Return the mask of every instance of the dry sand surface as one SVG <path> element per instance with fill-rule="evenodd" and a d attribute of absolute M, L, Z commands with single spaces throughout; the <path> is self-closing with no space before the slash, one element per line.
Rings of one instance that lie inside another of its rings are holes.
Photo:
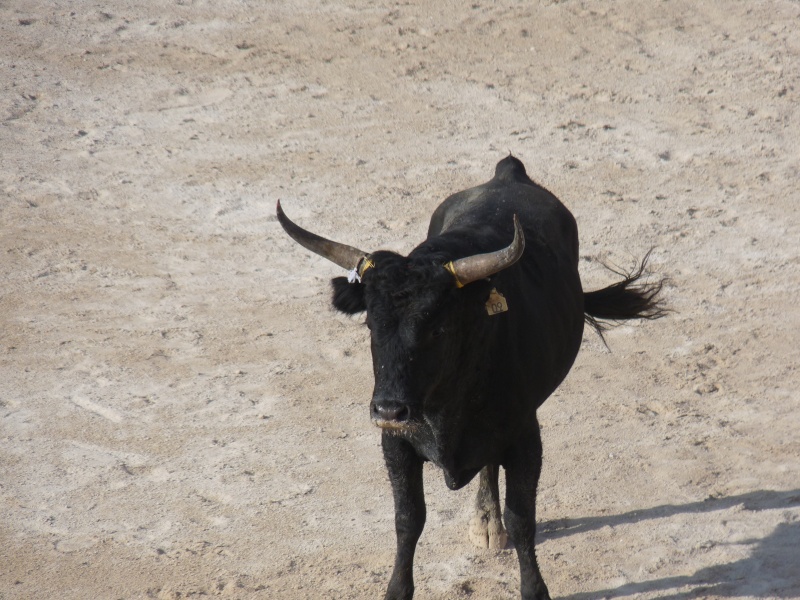
<path fill-rule="evenodd" d="M 447 194 L 486 181 L 509 150 L 524 161 L 531 176 L 558 195 L 579 221 L 583 285 L 590 290 L 615 280 L 601 262 L 629 268 L 653 246 L 653 269 L 671 280 L 664 293 L 674 313 L 658 322 L 617 327 L 607 335 L 610 351 L 589 331 L 571 375 L 541 411 L 546 463 L 539 493 L 540 565 L 554 598 L 800 598 L 800 208 L 800 3 L 789 1 L 450 2 L 117 0 L 86 2 L 9 0 L 0 8 L 0 599 L 252 598 L 297 600 L 381 598 L 394 554 L 393 509 L 376 429 L 368 422 L 371 364 L 364 318 L 339 316 L 329 307 L 329 279 L 343 272 L 291 242 L 273 217 L 277 198 L 296 222 L 361 248 L 408 251 L 423 239 L 430 213 Z M 416 561 L 417 599 L 518 598 L 515 552 L 480 550 L 467 541 L 467 524 L 476 483 L 451 493 L 433 466 L 424 472 L 430 512 Z"/>

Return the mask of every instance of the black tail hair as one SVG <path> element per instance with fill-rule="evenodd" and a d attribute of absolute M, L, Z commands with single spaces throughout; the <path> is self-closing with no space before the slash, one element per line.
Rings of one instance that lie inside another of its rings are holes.
<path fill-rule="evenodd" d="M 623 280 L 599 290 L 584 293 L 584 316 L 586 323 L 593 327 L 605 344 L 604 332 L 612 324 L 608 322 L 633 319 L 655 320 L 671 312 L 665 306 L 663 300 L 658 297 L 667 279 L 662 279 L 653 283 L 642 282 L 641 279 L 647 275 L 647 264 L 653 249 L 650 249 L 634 272 L 625 272 L 603 265 L 611 271 L 623 277 Z"/>

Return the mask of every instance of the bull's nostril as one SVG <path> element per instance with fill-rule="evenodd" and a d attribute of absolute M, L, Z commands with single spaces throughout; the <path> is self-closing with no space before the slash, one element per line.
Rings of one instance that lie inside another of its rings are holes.
<path fill-rule="evenodd" d="M 393 419 L 394 420 L 400 422 L 407 422 L 410 418 L 410 409 L 406 406 L 402 406 L 397 412 Z"/>

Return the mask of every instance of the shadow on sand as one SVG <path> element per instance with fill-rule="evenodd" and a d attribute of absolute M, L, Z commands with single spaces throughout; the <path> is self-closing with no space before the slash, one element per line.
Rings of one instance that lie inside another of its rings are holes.
<path fill-rule="evenodd" d="M 800 598 L 800 521 L 779 524 L 771 534 L 761 539 L 746 540 L 740 543 L 754 545 L 750 556 L 742 560 L 701 569 L 692 575 L 669 577 L 649 581 L 627 583 L 616 588 L 574 594 L 563 597 L 563 600 L 590 600 L 648 594 L 661 600 L 685 600 L 710 596 L 729 597 Z M 800 490 L 787 491 L 759 491 L 680 505 L 663 505 L 618 515 L 543 522 L 538 529 L 542 539 L 554 539 L 567 535 L 595 530 L 607 526 L 615 526 L 687 513 L 701 513 L 727 509 L 739 505 L 750 511 L 785 509 L 800 506 Z M 691 590 L 677 591 L 688 586 Z"/>

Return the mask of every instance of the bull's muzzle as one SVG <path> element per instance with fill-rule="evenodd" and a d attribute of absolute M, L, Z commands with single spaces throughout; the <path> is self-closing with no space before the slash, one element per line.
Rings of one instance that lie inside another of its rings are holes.
<path fill-rule="evenodd" d="M 411 408 L 408 405 L 396 402 L 377 400 L 373 399 L 370 405 L 371 418 L 374 424 L 384 429 L 398 429 L 405 428 L 410 425 L 412 414 Z"/>

